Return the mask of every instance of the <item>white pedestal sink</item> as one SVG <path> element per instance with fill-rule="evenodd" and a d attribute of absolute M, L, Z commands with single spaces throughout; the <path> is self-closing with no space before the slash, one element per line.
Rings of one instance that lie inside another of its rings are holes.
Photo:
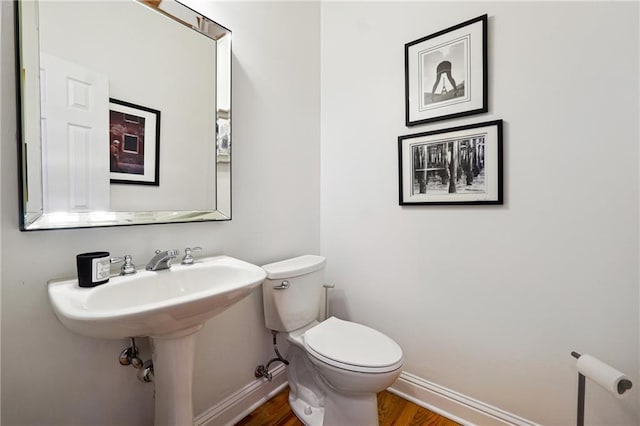
<path fill-rule="evenodd" d="M 191 388 L 196 334 L 206 321 L 244 298 L 266 278 L 266 272 L 259 267 L 243 261 L 226 256 L 217 256 L 198 260 L 191 265 L 176 265 L 167 270 L 155 271 L 140 270 L 134 275 L 112 277 L 108 283 L 92 288 L 79 288 L 77 280 L 51 281 L 48 288 L 50 300 L 57 316 L 66 327 L 77 333 L 95 338 L 124 339 L 131 337 L 147 336 L 151 338 L 153 354 L 155 393 L 155 426 L 171 425 L 180 426 L 193 425 L 193 417 Z"/>

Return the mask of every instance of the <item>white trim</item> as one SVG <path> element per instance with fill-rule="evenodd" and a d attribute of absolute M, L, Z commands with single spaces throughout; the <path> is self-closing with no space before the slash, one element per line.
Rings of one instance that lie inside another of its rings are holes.
<path fill-rule="evenodd" d="M 235 424 L 278 393 L 287 385 L 285 370 L 285 366 L 281 364 L 272 370 L 272 381 L 270 382 L 263 378 L 255 380 L 194 418 L 194 426 L 216 426 L 220 425 L 231 426 Z"/>
<path fill-rule="evenodd" d="M 490 426 L 540 426 L 539 424 L 444 387 L 406 372 L 402 372 L 400 376 L 392 386 L 387 390 L 409 401 L 461 424 L 471 426 L 475 425 Z M 285 366 L 281 364 L 272 370 L 272 379 L 271 383 L 263 379 L 257 379 L 242 388 L 199 415 L 194 420 L 194 426 L 232 426 L 277 394 L 288 385 L 285 372 Z"/>
<path fill-rule="evenodd" d="M 416 404 L 464 425 L 501 426 L 507 425 L 528 426 L 539 426 L 538 424 L 503 410 L 441 386 L 406 372 L 402 372 L 400 376 L 388 390 L 393 393 Z"/>

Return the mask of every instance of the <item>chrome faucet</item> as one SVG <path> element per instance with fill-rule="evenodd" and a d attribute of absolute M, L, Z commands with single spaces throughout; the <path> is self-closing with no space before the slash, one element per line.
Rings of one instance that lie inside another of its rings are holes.
<path fill-rule="evenodd" d="M 176 249 L 171 249 L 164 251 L 156 250 L 155 255 L 148 263 L 144 269 L 154 271 L 165 269 L 169 269 L 171 265 L 171 260 L 176 258 L 180 252 Z"/>

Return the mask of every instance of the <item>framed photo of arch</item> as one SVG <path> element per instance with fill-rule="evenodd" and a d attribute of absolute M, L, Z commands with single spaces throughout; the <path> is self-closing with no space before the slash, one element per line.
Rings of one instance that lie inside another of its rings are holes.
<path fill-rule="evenodd" d="M 487 14 L 478 17 L 405 44 L 405 97 L 406 125 L 411 126 L 487 112 L 488 108 L 487 42 Z"/>

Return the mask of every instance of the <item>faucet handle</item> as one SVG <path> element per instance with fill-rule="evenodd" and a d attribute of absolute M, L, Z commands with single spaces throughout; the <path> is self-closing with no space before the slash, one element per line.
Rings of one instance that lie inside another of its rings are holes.
<path fill-rule="evenodd" d="M 126 256 L 120 257 L 111 258 L 110 263 L 116 263 L 123 262 L 121 269 L 120 275 L 128 275 L 135 274 L 136 272 L 135 266 L 132 262 L 132 256 L 128 254 Z"/>
<path fill-rule="evenodd" d="M 185 254 L 183 258 L 181 263 L 184 264 L 193 264 L 195 259 L 194 258 L 192 254 L 194 252 L 198 252 L 202 251 L 202 247 L 195 247 L 191 248 L 187 247 L 186 249 L 185 247 Z"/>
<path fill-rule="evenodd" d="M 155 251 L 156 256 L 157 255 L 162 253 L 166 253 L 168 257 L 174 258 L 178 256 L 179 252 L 179 250 L 177 249 L 172 249 L 164 251 L 157 249 Z"/>

